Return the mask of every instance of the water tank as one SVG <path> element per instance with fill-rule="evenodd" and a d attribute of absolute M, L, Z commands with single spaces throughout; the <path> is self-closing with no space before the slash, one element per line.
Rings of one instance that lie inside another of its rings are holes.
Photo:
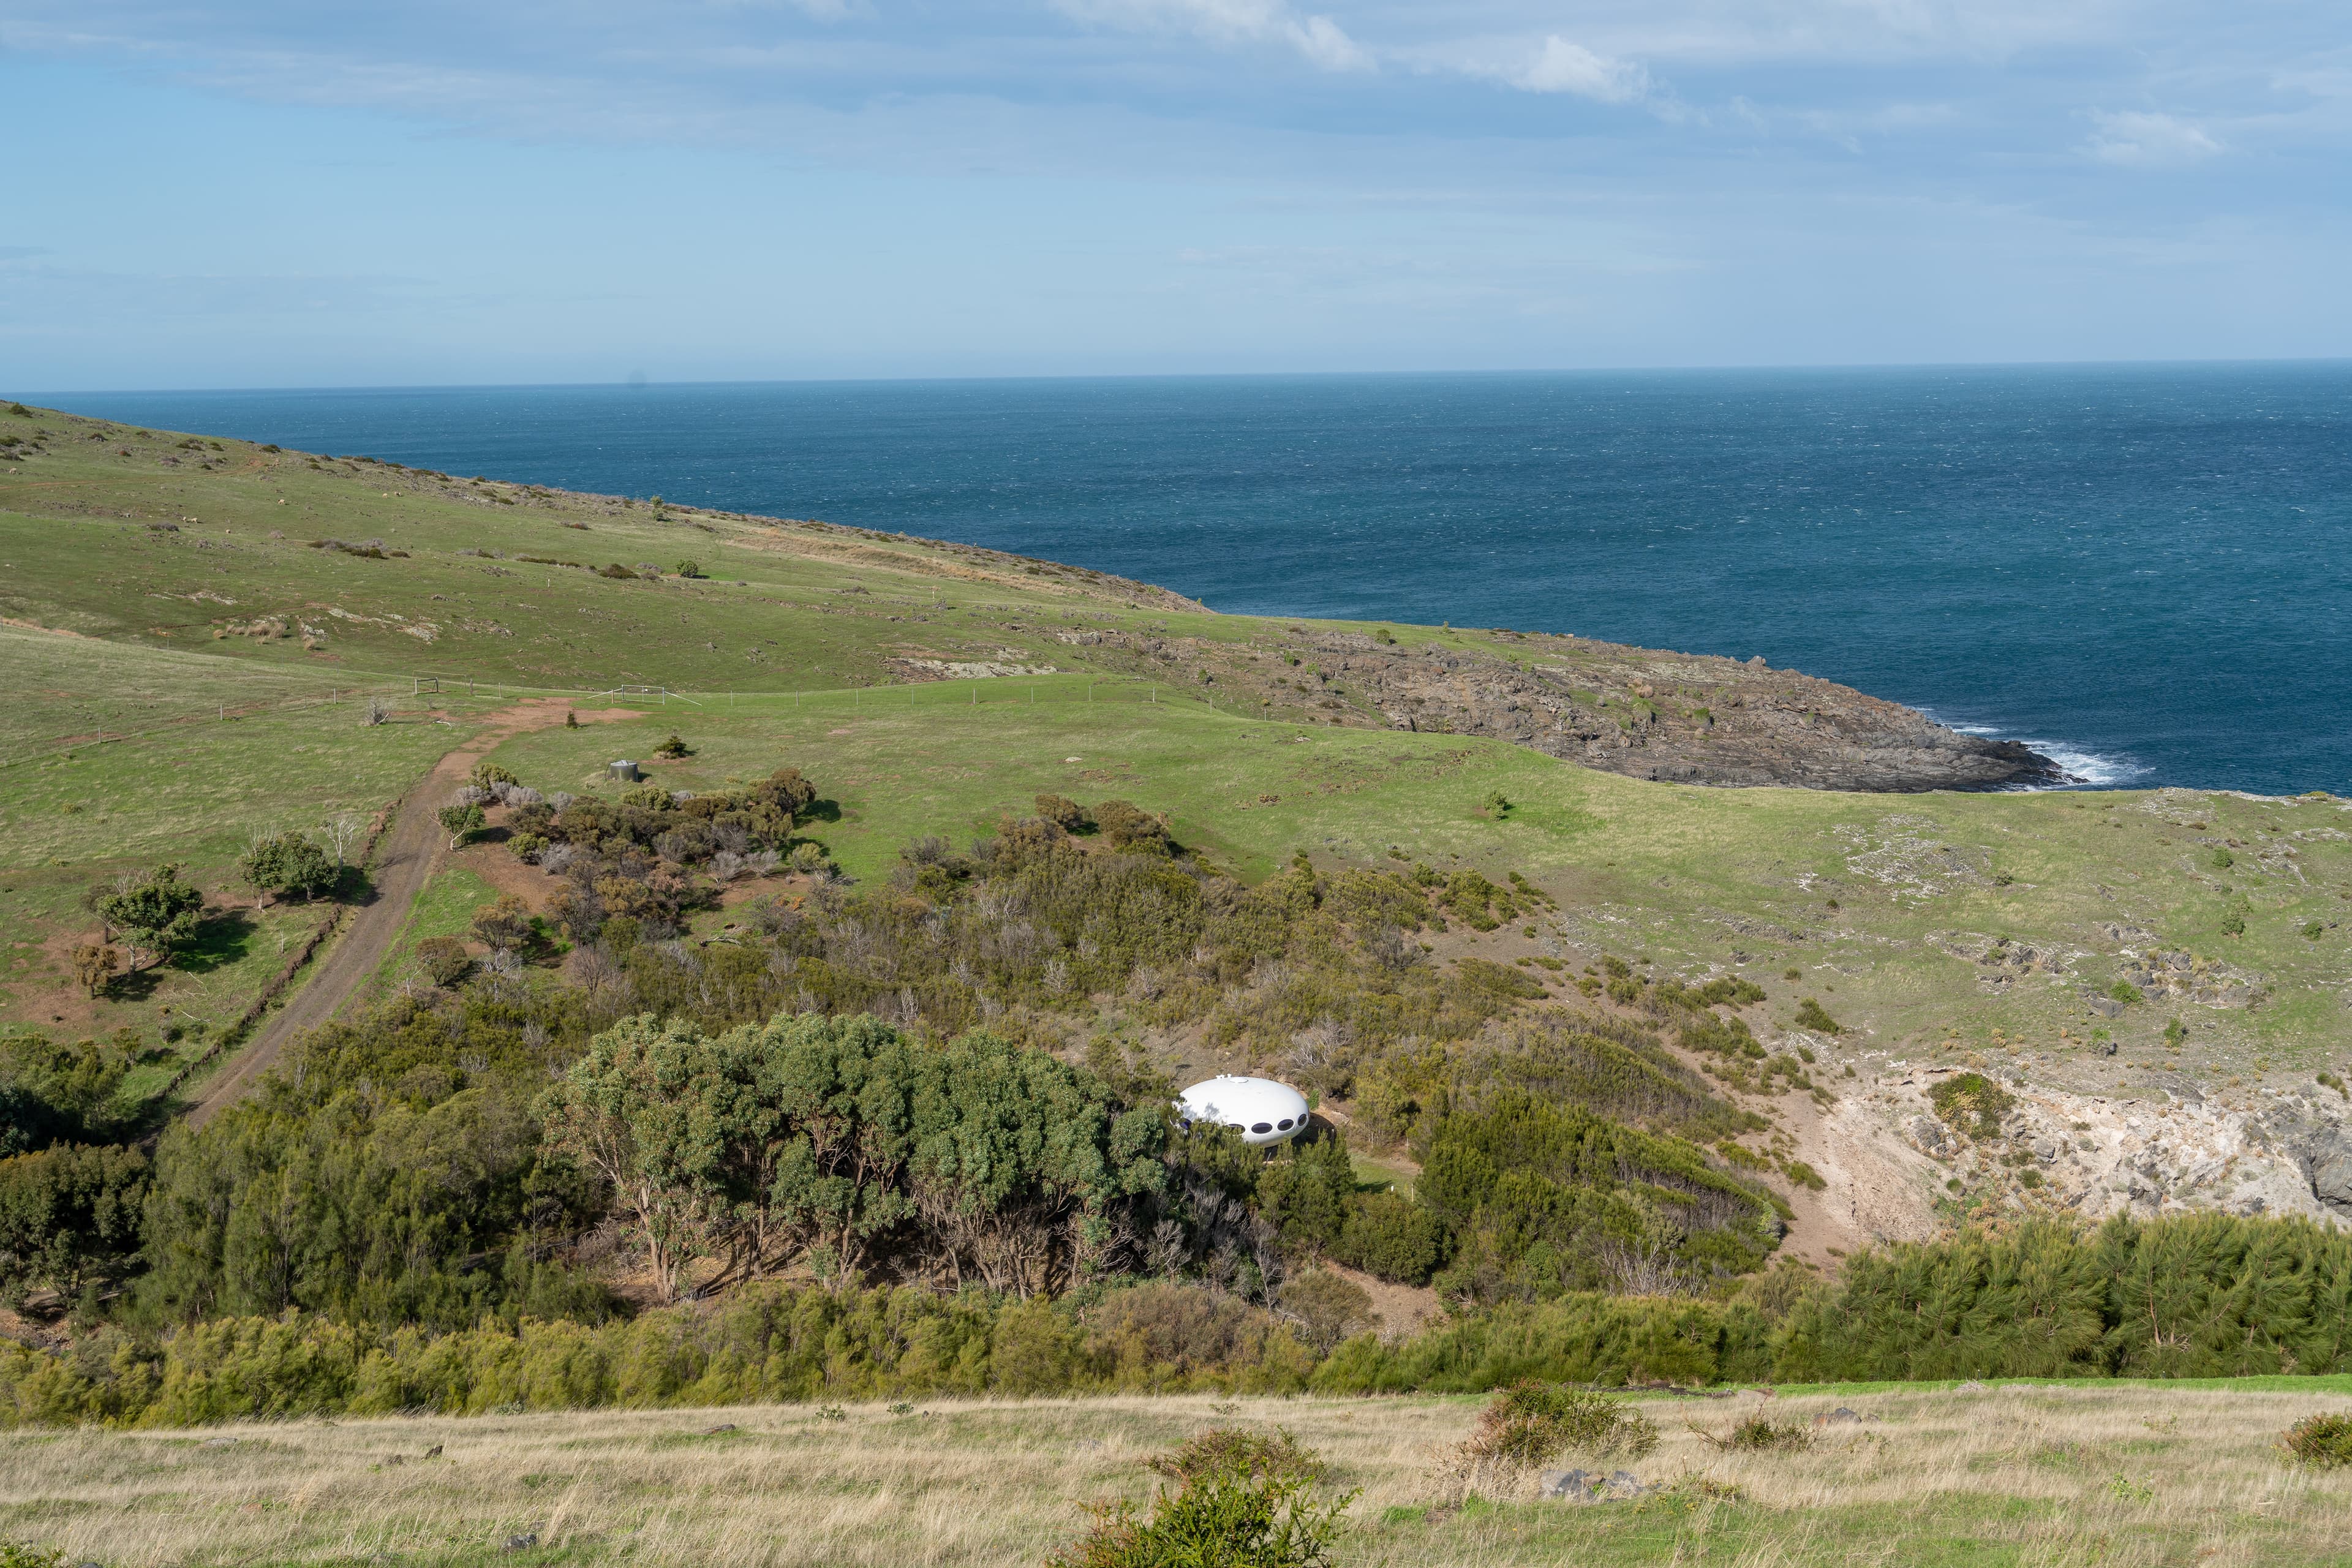
<path fill-rule="evenodd" d="M 615 760 L 609 764 L 609 773 L 614 779 L 624 782 L 639 782 L 643 776 L 637 763 L 631 760 Z"/>
<path fill-rule="evenodd" d="M 1287 1141 L 1305 1130 L 1310 1115 L 1307 1100 L 1297 1090 L 1276 1081 L 1261 1078 L 1222 1075 L 1183 1089 L 1175 1105 L 1181 1121 L 1187 1125 L 1199 1121 L 1232 1126 L 1241 1131 L 1244 1143 L 1262 1146 Z"/>

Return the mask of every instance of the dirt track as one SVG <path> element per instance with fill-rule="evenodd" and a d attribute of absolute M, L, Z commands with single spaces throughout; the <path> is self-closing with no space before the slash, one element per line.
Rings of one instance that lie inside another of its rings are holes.
<path fill-rule="evenodd" d="M 370 895 L 356 910 L 307 981 L 285 1005 L 264 1020 L 251 1042 L 215 1076 L 189 1114 L 189 1122 L 199 1126 L 249 1089 L 276 1061 L 287 1043 L 302 1032 L 329 1023 L 381 963 L 402 928 L 408 910 L 449 853 L 436 815 L 482 757 L 516 733 L 559 725 L 572 707 L 562 699 L 537 699 L 490 714 L 478 732 L 445 756 L 404 797 L 378 847 Z M 578 711 L 582 722 L 638 717 L 632 710 Z"/>

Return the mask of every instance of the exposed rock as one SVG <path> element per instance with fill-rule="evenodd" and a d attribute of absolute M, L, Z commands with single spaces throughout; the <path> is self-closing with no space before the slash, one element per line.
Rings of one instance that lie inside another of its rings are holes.
<path fill-rule="evenodd" d="M 1603 1477 L 1599 1472 L 1574 1469 L 1562 1471 L 1546 1470 L 1539 1479 L 1543 1496 L 1584 1503 L 1633 1500 L 1663 1489 L 1659 1484 L 1643 1484 L 1633 1473 L 1620 1469 Z"/>

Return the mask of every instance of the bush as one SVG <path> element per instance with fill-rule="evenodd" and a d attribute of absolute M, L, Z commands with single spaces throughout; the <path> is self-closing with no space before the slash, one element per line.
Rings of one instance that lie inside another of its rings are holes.
<path fill-rule="evenodd" d="M 2109 988 L 2108 996 L 2114 1001 L 2128 1005 L 2143 1001 L 2143 994 L 2139 989 L 2127 981 L 2118 980 Z"/>
<path fill-rule="evenodd" d="M 1636 1460 L 1654 1451 L 1660 1436 L 1648 1416 L 1622 1402 L 1595 1392 L 1530 1379 L 1518 1382 L 1496 1395 L 1482 1414 L 1477 1426 L 1458 1449 L 1460 1462 L 1468 1470 L 1514 1473 L 1532 1468 L 1571 1450 L 1600 1459 L 1622 1453 Z"/>
<path fill-rule="evenodd" d="M 528 907 L 520 898 L 511 894 L 504 894 L 477 912 L 469 927 L 471 938 L 496 951 L 509 951 L 527 945 L 535 934 Z"/>
<path fill-rule="evenodd" d="M 169 862 L 155 868 L 144 880 L 96 894 L 90 903 L 102 921 L 120 932 L 132 951 L 134 961 L 143 952 L 152 964 L 163 963 L 194 941 L 204 898 L 201 889 L 179 879 L 180 864 Z"/>
<path fill-rule="evenodd" d="M 1937 1116 L 1952 1128 L 1982 1142 L 1998 1136 L 2002 1120 L 2013 1106 L 2015 1099 L 1991 1080 L 1976 1072 L 1963 1072 L 1948 1078 L 1931 1088 L 1927 1095 Z"/>
<path fill-rule="evenodd" d="M 0 1541 L 0 1568 L 68 1568 L 69 1560 L 61 1552 L 47 1552 L 28 1544 L 9 1541 Z M 14 406 L 13 412 L 23 414 L 28 412 L 21 405 Z"/>
<path fill-rule="evenodd" d="M 1288 1431 L 1278 1428 L 1271 1435 L 1235 1428 L 1215 1428 L 1194 1436 L 1176 1450 L 1146 1460 L 1147 1468 L 1187 1485 L 1219 1475 L 1247 1479 L 1266 1478 L 1312 1483 L 1321 1479 L 1327 1468 L 1319 1456 L 1301 1447 Z"/>
<path fill-rule="evenodd" d="M 1090 829 L 1094 824 L 1085 809 L 1073 800 L 1053 794 L 1039 794 L 1034 798 L 1035 813 L 1039 819 L 1048 823 L 1066 833 L 1076 834 Z"/>
<path fill-rule="evenodd" d="M 131 1146 L 62 1146 L 0 1160 L 0 1286 L 16 1292 L 47 1286 L 70 1297 L 89 1280 L 107 1279 L 127 1270 L 142 1242 L 141 1213 L 149 1185 L 149 1163 L 144 1153 Z"/>
<path fill-rule="evenodd" d="M 467 802 L 444 806 L 436 816 L 440 825 L 450 837 L 450 848 L 458 848 L 469 837 L 484 828 L 487 819 L 479 804 Z"/>
<path fill-rule="evenodd" d="M 1801 1001 L 1796 1013 L 1795 1021 L 1798 1026 L 1833 1036 L 1843 1033 L 1843 1027 L 1829 1016 L 1817 999 L 1809 997 Z"/>
<path fill-rule="evenodd" d="M 339 869 L 323 850 L 301 834 L 289 832 L 252 843 L 237 865 L 241 878 L 256 890 L 300 895 L 307 900 L 331 889 L 339 878 Z"/>
<path fill-rule="evenodd" d="M 1097 804 L 1092 814 L 1097 826 L 1115 848 L 1168 855 L 1173 847 L 1164 822 L 1128 802 L 1113 799 Z"/>
<path fill-rule="evenodd" d="M 1378 1326 L 1370 1295 L 1360 1287 L 1341 1276 L 1324 1269 L 1313 1269 L 1291 1279 L 1280 1289 L 1278 1300 L 1284 1311 L 1298 1321 L 1307 1342 L 1320 1355 L 1328 1355 L 1340 1342 Z"/>
<path fill-rule="evenodd" d="M 1811 1434 L 1799 1422 L 1776 1423 L 1759 1413 L 1738 1420 L 1724 1437 L 1716 1438 L 1701 1433 L 1719 1449 L 1742 1452 L 1803 1451 L 1811 1446 Z"/>
<path fill-rule="evenodd" d="M 1387 1280 L 1419 1286 L 1425 1283 L 1444 1260 L 1445 1229 L 1437 1216 L 1413 1200 L 1391 1192 L 1358 1194 L 1350 1199 L 1340 1236 L 1331 1253 L 1337 1260 Z"/>
<path fill-rule="evenodd" d="M 2282 1436 L 2281 1446 L 2294 1461 L 2320 1468 L 2335 1468 L 2352 1466 L 2352 1415 L 2325 1414 L 2310 1416 L 2290 1427 Z"/>
<path fill-rule="evenodd" d="M 436 985 L 450 986 L 457 984 L 470 973 L 474 962 L 462 942 L 453 937 L 442 936 L 425 939 L 418 943 L 415 955 L 419 966 Z"/>
<path fill-rule="evenodd" d="M 1086 1536 L 1048 1561 L 1048 1568 L 1314 1568 L 1329 1563 L 1340 1520 L 1355 1493 L 1321 1505 L 1309 1499 L 1303 1480 L 1268 1476 L 1247 1477 L 1221 1470 L 1188 1483 L 1172 1494 L 1164 1489 L 1154 1500 L 1151 1519 L 1139 1522 L 1131 1502 L 1094 1506 L 1095 1524 Z"/>
<path fill-rule="evenodd" d="M 692 754 L 692 750 L 678 734 L 673 733 L 656 748 L 654 752 L 656 756 L 667 759 L 681 759 Z"/>

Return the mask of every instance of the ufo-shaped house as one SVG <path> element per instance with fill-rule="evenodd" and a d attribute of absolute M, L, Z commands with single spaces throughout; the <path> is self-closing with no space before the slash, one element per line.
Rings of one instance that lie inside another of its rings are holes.
<path fill-rule="evenodd" d="M 1297 1090 L 1274 1080 L 1255 1077 L 1220 1076 L 1183 1089 L 1175 1106 L 1181 1121 L 1188 1126 L 1197 1121 L 1234 1127 L 1249 1145 L 1267 1145 L 1287 1141 L 1305 1130 L 1310 1114 L 1307 1101 Z"/>

